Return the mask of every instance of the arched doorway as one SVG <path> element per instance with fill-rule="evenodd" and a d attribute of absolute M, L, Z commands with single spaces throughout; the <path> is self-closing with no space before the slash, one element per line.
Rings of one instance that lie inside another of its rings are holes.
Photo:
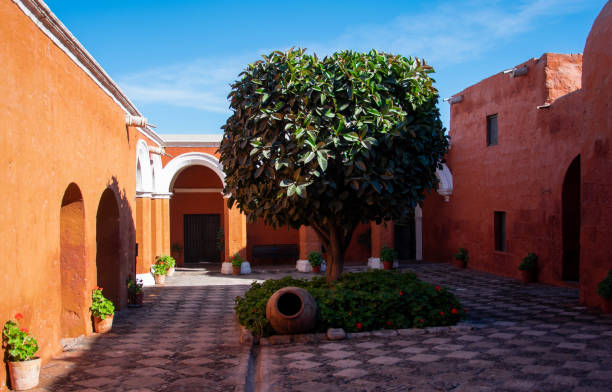
<path fill-rule="evenodd" d="M 565 176 L 562 192 L 562 213 L 563 249 L 563 269 L 562 274 L 564 280 L 573 281 L 579 281 L 580 241 L 581 203 L 580 195 L 581 177 L 581 173 L 580 156 L 577 156 L 570 165 Z"/>
<path fill-rule="evenodd" d="M 413 209 L 410 213 L 398 220 L 394 221 L 394 242 L 396 250 L 398 253 L 398 260 L 415 260 L 417 257 L 416 252 L 416 233 L 415 214 Z"/>
<path fill-rule="evenodd" d="M 116 196 L 111 189 L 106 189 L 103 193 L 100 200 L 97 212 L 96 221 L 96 255 L 97 285 L 103 288 L 103 294 L 113 302 L 117 308 L 120 304 L 120 276 L 119 265 L 120 253 L 119 249 L 120 245 L 119 236 L 120 229 L 119 210 Z"/>
<path fill-rule="evenodd" d="M 225 238 L 221 230 L 224 218 L 224 200 L 222 194 L 223 184 L 221 179 L 211 168 L 200 165 L 193 165 L 185 168 L 176 174 L 170 186 L 173 194 L 170 204 L 171 243 L 175 249 L 182 249 L 182 254 L 179 255 L 179 264 L 205 262 L 222 262 L 222 251 L 220 242 Z"/>
<path fill-rule="evenodd" d="M 80 190 L 76 184 L 71 183 L 67 188 L 62 199 L 60 213 L 60 259 L 62 307 L 61 314 L 61 337 L 75 337 L 85 333 L 86 315 L 85 297 L 87 291 L 85 287 L 85 245 L 84 222 L 84 207 L 83 198 Z"/>

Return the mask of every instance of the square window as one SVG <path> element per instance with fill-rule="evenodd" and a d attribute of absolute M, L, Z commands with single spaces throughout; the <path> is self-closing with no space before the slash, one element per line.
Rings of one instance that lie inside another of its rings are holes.
<path fill-rule="evenodd" d="M 491 146 L 499 144 L 498 143 L 498 129 L 497 114 L 487 116 L 487 146 Z"/>
<path fill-rule="evenodd" d="M 506 213 L 502 211 L 494 211 L 494 226 L 495 246 L 495 250 L 497 251 L 506 252 Z"/>

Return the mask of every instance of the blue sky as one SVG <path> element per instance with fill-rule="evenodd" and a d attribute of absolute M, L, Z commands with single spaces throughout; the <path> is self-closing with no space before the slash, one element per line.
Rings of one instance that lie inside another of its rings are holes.
<path fill-rule="evenodd" d="M 445 98 L 489 76 L 546 52 L 582 53 L 588 32 L 606 0 L 573 0 L 455 1 L 451 0 L 407 1 L 283 1 L 251 2 L 235 0 L 230 2 L 130 0 L 78 1 L 48 0 L 47 4 L 118 84 L 160 133 L 218 133 L 230 114 L 226 97 L 239 72 L 262 54 L 295 46 L 304 47 L 320 56 L 344 49 L 367 51 L 373 48 L 381 51 L 423 58 L 436 69 L 435 77 L 441 98 Z M 440 107 L 445 127 L 449 122 L 449 104 L 441 102 Z"/>

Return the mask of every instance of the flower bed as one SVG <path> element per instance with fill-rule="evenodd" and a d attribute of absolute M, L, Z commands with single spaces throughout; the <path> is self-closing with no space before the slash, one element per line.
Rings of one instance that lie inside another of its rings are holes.
<path fill-rule="evenodd" d="M 316 277 L 311 280 L 296 279 L 289 277 L 276 280 L 268 280 L 262 284 L 254 282 L 243 298 L 237 296 L 235 308 L 239 322 L 252 332 L 255 337 L 268 336 L 274 333 L 265 315 L 267 301 L 273 293 L 283 287 L 294 286 L 306 289 L 316 300 L 318 307 L 316 332 L 323 332 L 330 328 L 342 328 L 348 332 L 356 332 L 388 329 L 419 328 L 454 325 L 466 314 L 458 299 L 445 288 L 420 281 L 413 272 L 404 273 L 389 271 L 376 270 L 367 272 L 343 274 L 336 282 L 328 284 L 324 277 Z"/>

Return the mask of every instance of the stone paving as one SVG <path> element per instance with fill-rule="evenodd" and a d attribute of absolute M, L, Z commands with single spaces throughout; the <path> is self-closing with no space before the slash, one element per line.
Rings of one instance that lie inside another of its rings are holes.
<path fill-rule="evenodd" d="M 391 337 L 369 336 L 337 342 L 265 346 L 261 346 L 258 353 L 257 390 L 268 391 L 467 391 L 612 391 L 612 317 L 578 306 L 578 290 L 537 284 L 524 285 L 515 280 L 467 270 L 458 270 L 446 264 L 421 264 L 410 266 L 422 279 L 449 287 L 460 299 L 469 312 L 467 323 L 474 326 L 474 330 L 435 334 L 418 334 Z"/>
<path fill-rule="evenodd" d="M 344 341 L 252 347 L 238 344 L 239 332 L 232 309 L 234 296 L 243 294 L 253 279 L 279 278 L 289 271 L 269 269 L 247 276 L 233 277 L 223 276 L 206 269 L 178 271 L 174 277 L 168 278 L 166 287 L 146 288 L 145 307 L 119 312 L 111 333 L 78 339 L 63 353 L 43 367 L 39 391 L 330 391 L 560 391 L 612 391 L 612 317 L 578 306 L 578 290 L 536 284 L 524 285 L 515 280 L 467 270 L 458 270 L 447 264 L 416 264 L 408 266 L 424 280 L 447 286 L 456 293 L 467 309 L 469 318 L 466 322 L 475 328 L 458 332 L 393 336 L 362 336 Z M 292 272 L 293 277 L 309 277 L 313 275 Z"/>

